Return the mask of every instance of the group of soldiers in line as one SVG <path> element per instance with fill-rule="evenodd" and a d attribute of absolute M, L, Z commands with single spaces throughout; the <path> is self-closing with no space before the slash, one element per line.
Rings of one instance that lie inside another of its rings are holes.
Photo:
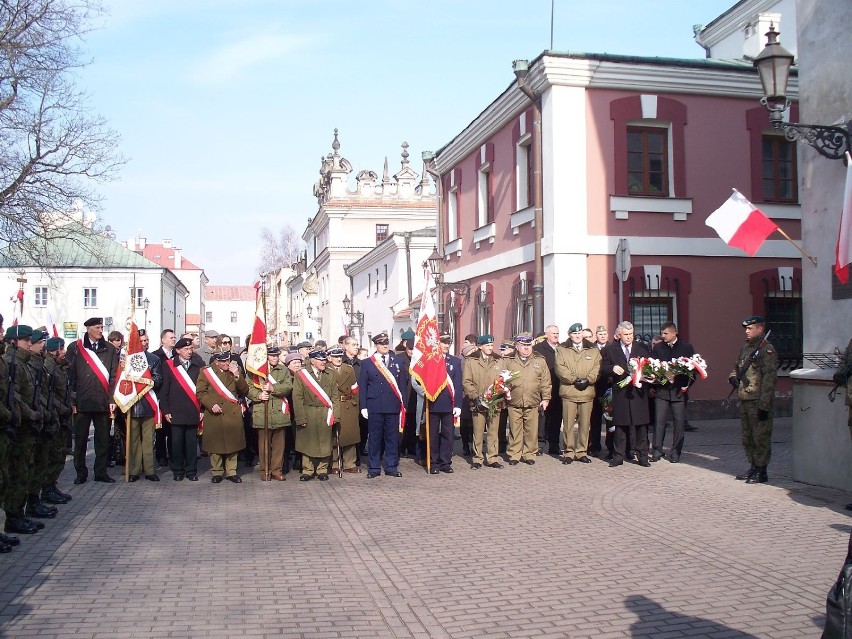
<path fill-rule="evenodd" d="M 414 332 L 408 332 L 393 353 L 386 332 L 373 336 L 374 354 L 365 357 L 356 339 L 341 336 L 337 349 L 303 342 L 285 355 L 275 346 L 267 347 L 267 376 L 260 378 L 246 373 L 243 360 L 210 332 L 206 363 L 197 342 L 188 334 L 177 340 L 172 330 L 162 331 L 160 348 L 150 354 L 146 332 L 139 333 L 153 386 L 123 417 L 129 438 L 128 481 L 159 481 L 154 437 L 160 424 L 168 427 L 166 449 L 174 481 L 198 481 L 198 448 L 210 455 L 211 481 L 241 483 L 236 456 L 247 447 L 245 420 L 257 436 L 258 470 L 262 481 L 286 481 L 290 451 L 298 451 L 299 481 L 327 481 L 331 472 L 361 473 L 365 456 L 368 480 L 382 475 L 401 477 L 399 455 L 411 454 L 433 474 L 452 473 L 453 447 L 457 425 L 473 470 L 534 463 L 543 440 L 564 463 L 588 463 L 603 452 L 601 433 L 606 402 L 609 424 L 605 444 L 610 468 L 631 460 L 644 468 L 664 457 L 677 464 L 683 447 L 687 391 L 693 379 L 672 379 L 667 385 L 622 385 L 632 357 L 653 357 L 665 361 L 694 354 L 693 347 L 679 338 L 674 323 L 666 323 L 651 350 L 634 339 L 633 325 L 620 322 L 611 342 L 603 325 L 594 334 L 577 322 L 568 329 L 568 340 L 559 343 L 559 327 L 549 326 L 539 340 L 522 333 L 496 351 L 492 335 L 467 335 L 459 358 L 451 354 L 452 336 L 441 334 L 448 384 L 432 402 L 409 372 L 414 342 Z M 89 318 L 84 336 L 66 347 L 63 339 L 47 337 L 46 330 L 16 324 L 4 332 L 0 401 L 0 496 L 6 516 L 5 532 L 31 534 L 45 526 L 40 520 L 57 516 L 56 506 L 72 499 L 55 485 L 64 465 L 67 441 L 73 429 L 75 485 L 87 482 L 86 449 L 91 426 L 94 430 L 94 481 L 114 483 L 107 471 L 111 427 L 117 414 L 113 394 L 122 357 L 120 335 L 104 339 L 102 318 Z M 777 355 L 764 337 L 765 323 L 760 316 L 744 319 L 747 340 L 730 380 L 741 400 L 743 442 L 751 469 L 738 478 L 755 484 L 767 481 Z M 500 407 L 483 401 L 499 377 L 512 390 Z M 674 424 L 670 448 L 664 454 L 663 445 L 669 416 Z M 20 540 L 2 535 L 0 552 L 7 552 Z M 653 443 L 647 437 L 653 411 L 655 425 Z"/>

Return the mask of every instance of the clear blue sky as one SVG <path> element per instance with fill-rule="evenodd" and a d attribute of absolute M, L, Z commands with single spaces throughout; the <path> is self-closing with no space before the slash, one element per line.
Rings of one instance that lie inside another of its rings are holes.
<path fill-rule="evenodd" d="M 408 141 L 414 170 L 421 171 L 420 152 L 443 146 L 513 81 L 511 62 L 517 58 L 534 58 L 550 45 L 550 0 L 435 0 L 416 2 L 375 0 L 103 0 L 109 12 L 83 44 L 93 63 L 80 72 L 80 83 L 91 93 L 93 109 L 106 117 L 122 137 L 120 152 L 129 159 L 118 181 L 98 187 L 105 199 L 101 218 L 122 240 L 141 235 L 154 243 L 170 237 L 188 258 L 205 269 L 212 284 L 247 284 L 253 282 L 260 227 L 293 226 L 300 234 L 318 206 L 311 189 L 318 176 L 320 157 L 329 152 L 334 127 L 340 130 L 341 153 L 358 169 L 380 170 L 387 155 L 392 173 L 399 168 L 400 142 Z M 705 54 L 692 38 L 692 24 L 705 24 L 735 4 L 734 0 L 577 1 L 556 0 L 554 50 L 698 58 Z"/>

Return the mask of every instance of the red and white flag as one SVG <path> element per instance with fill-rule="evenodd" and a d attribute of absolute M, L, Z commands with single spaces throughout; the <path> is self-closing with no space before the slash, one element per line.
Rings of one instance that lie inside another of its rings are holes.
<path fill-rule="evenodd" d="M 836 248 L 836 255 L 835 272 L 841 284 L 846 284 L 849 279 L 849 265 L 852 260 L 852 154 L 846 152 L 847 169 L 839 233 Z"/>
<path fill-rule="evenodd" d="M 48 309 L 47 313 L 46 324 L 47 328 L 52 331 L 52 337 L 59 337 L 58 329 L 50 311 Z"/>
<path fill-rule="evenodd" d="M 143 349 L 137 326 L 132 322 L 128 341 L 127 350 L 117 381 L 113 396 L 118 407 L 124 412 L 128 412 L 133 405 L 151 391 L 154 383 L 145 353 Z M 159 409 L 154 409 L 156 415 Z"/>
<path fill-rule="evenodd" d="M 777 225 L 773 222 L 738 191 L 734 189 L 729 199 L 706 219 L 705 224 L 714 229 L 721 239 L 730 246 L 741 249 L 753 257 L 762 244 L 771 233 L 778 229 Z"/>
<path fill-rule="evenodd" d="M 349 327 L 346 320 L 346 316 L 345 313 L 341 315 L 341 321 L 342 335 L 348 337 L 350 336 Z"/>
<path fill-rule="evenodd" d="M 247 370 L 255 376 L 254 383 L 259 385 L 261 379 L 266 379 L 268 371 L 267 346 L 267 329 L 265 323 L 264 302 L 261 282 L 256 282 L 255 287 L 257 291 L 256 300 L 256 314 L 247 350 L 245 366 Z"/>
<path fill-rule="evenodd" d="M 440 343 L 440 335 L 430 288 L 432 280 L 430 269 L 427 264 L 424 272 L 425 278 L 425 286 L 421 301 L 421 305 L 410 369 L 411 376 L 423 387 L 425 396 L 431 401 L 435 400 L 447 384 L 447 374 L 445 360 Z"/>

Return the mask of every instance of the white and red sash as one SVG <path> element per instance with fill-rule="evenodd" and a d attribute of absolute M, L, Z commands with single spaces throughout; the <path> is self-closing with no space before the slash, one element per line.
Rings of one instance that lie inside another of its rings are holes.
<path fill-rule="evenodd" d="M 108 396 L 111 395 L 109 389 L 109 372 L 96 354 L 85 347 L 83 339 L 77 340 L 78 352 L 91 369 L 96 377 L 103 387 Z"/>
<path fill-rule="evenodd" d="M 174 360 L 168 360 L 168 364 L 176 379 L 185 393 L 191 400 L 200 413 L 200 404 L 197 398 L 196 390 L 196 386 L 182 365 L 176 364 Z"/>
<path fill-rule="evenodd" d="M 281 397 L 282 405 L 282 412 L 286 415 L 290 413 L 290 407 L 286 397 Z M 272 376 L 272 371 L 268 371 L 267 378 L 270 383 L 274 385 L 278 383 Z"/>
<path fill-rule="evenodd" d="M 399 432 L 402 433 L 404 428 L 406 417 L 406 406 L 397 382 L 393 375 L 382 361 L 381 357 L 378 353 L 374 353 L 372 359 L 377 369 L 387 381 L 400 402 L 400 411 Z"/>
<path fill-rule="evenodd" d="M 239 402 L 235 395 L 230 391 L 213 371 L 209 366 L 202 369 L 202 372 L 208 381 L 215 389 L 218 394 L 231 403 L 238 404 Z"/>
<path fill-rule="evenodd" d="M 143 397 L 147 402 L 154 412 L 155 422 L 155 427 L 160 427 L 162 423 L 162 416 L 159 405 L 159 401 L 153 389 L 150 389 Z"/>
<path fill-rule="evenodd" d="M 327 407 L 327 422 L 328 426 L 333 426 L 334 422 L 333 405 L 332 401 L 312 375 L 308 374 L 305 369 L 301 369 L 295 373 L 320 401 L 323 405 Z"/>

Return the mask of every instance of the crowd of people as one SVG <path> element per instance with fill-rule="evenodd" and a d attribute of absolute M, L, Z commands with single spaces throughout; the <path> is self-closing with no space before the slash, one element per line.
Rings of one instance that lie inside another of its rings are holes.
<path fill-rule="evenodd" d="M 393 350 L 387 333 L 375 334 L 371 354 L 353 337 L 342 336 L 332 349 L 323 341 L 298 343 L 286 352 L 268 345 L 263 376 L 247 364 L 247 352 L 235 353 L 231 338 L 208 330 L 202 337 L 162 330 L 159 347 L 149 353 L 149 335 L 138 330 L 142 350 L 131 354 L 145 369 L 150 388 L 124 411 L 115 406 L 122 368 L 132 365 L 121 333 L 111 332 L 105 339 L 102 317 L 87 319 L 85 335 L 67 345 L 61 337 L 48 337 L 46 329 L 17 324 L 5 330 L 0 369 L 0 491 L 7 533 L 33 534 L 73 497 L 56 486 L 71 444 L 77 485 L 88 482 L 87 447 L 92 432 L 94 482 L 115 483 L 108 470 L 117 463 L 125 465 L 127 481 L 160 481 L 167 466 L 174 481 L 199 481 L 199 456 L 209 456 L 211 483 L 243 483 L 237 468 L 240 460 L 264 481 L 285 481 L 290 470 L 298 471 L 300 481 L 327 481 L 332 474 L 364 473 L 367 479 L 401 477 L 400 456 L 411 456 L 432 475 L 453 473 L 455 439 L 459 438 L 472 470 L 534 464 L 545 448 L 565 464 L 588 464 L 597 456 L 616 468 L 629 461 L 646 468 L 664 458 L 678 464 L 683 451 L 688 391 L 696 378 L 680 373 L 632 385 L 636 359 L 646 357 L 667 362 L 696 354 L 691 345 L 679 338 L 675 323 L 665 323 L 650 346 L 637 341 L 631 323 L 620 322 L 612 340 L 603 324 L 592 331 L 577 322 L 568 328 L 568 339 L 560 343 L 560 329 L 552 324 L 536 339 L 526 332 L 501 343 L 491 335 L 466 335 L 458 357 L 452 354 L 452 336 L 440 335 L 447 380 L 439 394 L 430 400 L 410 372 L 415 335 L 408 330 Z M 777 355 L 765 338 L 763 317 L 753 316 L 743 321 L 747 340 L 729 380 L 740 398 L 744 447 L 751 468 L 737 478 L 754 484 L 767 481 Z M 8 552 L 20 539 L 1 535 L 0 552 Z M 669 421 L 672 425 L 668 448 L 664 448 Z"/>

